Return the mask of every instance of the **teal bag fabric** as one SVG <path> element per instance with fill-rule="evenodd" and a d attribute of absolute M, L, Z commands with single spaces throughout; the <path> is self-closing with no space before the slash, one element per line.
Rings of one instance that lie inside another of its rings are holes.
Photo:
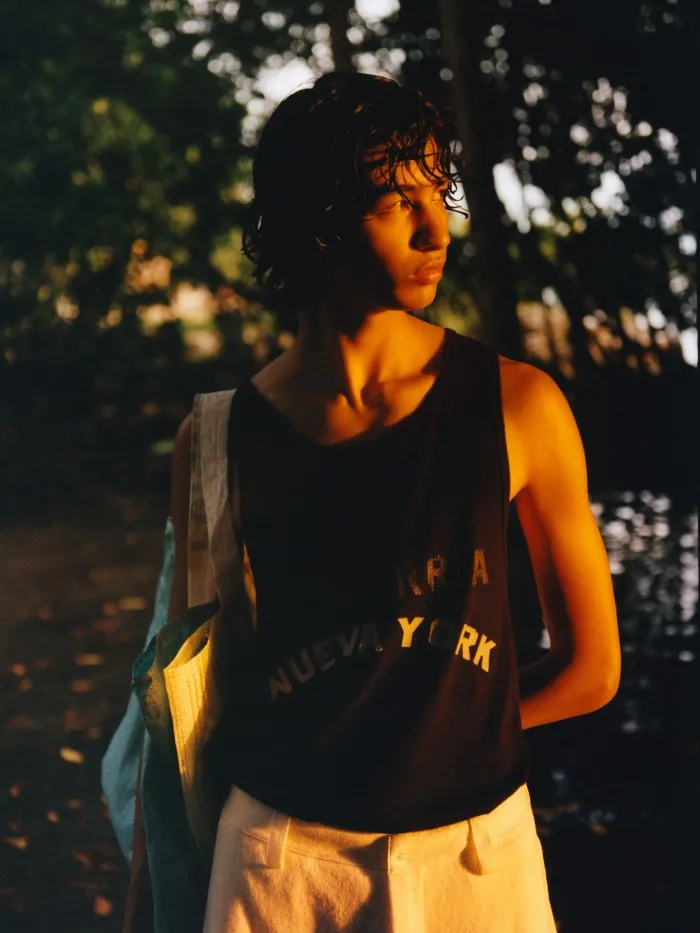
<path fill-rule="evenodd" d="M 124 715 L 109 744 L 101 763 L 101 785 L 107 803 L 110 819 L 120 848 L 127 862 L 131 865 L 135 807 L 135 793 L 140 753 L 145 731 L 144 721 L 137 696 L 132 692 Z M 154 610 L 144 646 L 144 653 L 154 637 L 166 625 L 174 568 L 174 541 L 172 523 L 169 516 L 165 524 L 163 561 L 157 585 Z"/>
<path fill-rule="evenodd" d="M 195 844 L 186 816 L 178 770 L 169 756 L 163 754 L 148 732 L 145 738 L 141 793 L 141 801 L 146 837 L 146 847 L 153 902 L 153 933 L 200 933 L 203 927 L 210 874 L 210 866 L 204 863 Z"/>
<path fill-rule="evenodd" d="M 165 525 L 163 562 L 157 585 L 154 611 L 143 650 L 134 663 L 132 673 L 132 691 L 125 714 L 109 744 L 101 764 L 101 782 L 114 832 L 127 862 L 131 865 L 135 810 L 135 794 L 141 745 L 144 749 L 141 783 L 141 798 L 154 912 L 154 933 L 190 933 L 201 926 L 205 910 L 210 870 L 197 849 L 186 816 L 163 673 L 164 668 L 176 654 L 183 642 L 217 610 L 217 602 L 191 608 L 168 624 L 167 618 L 174 567 L 174 543 L 172 523 L 169 517 Z"/>
<path fill-rule="evenodd" d="M 190 829 L 185 808 L 163 672 L 186 639 L 204 623 L 218 608 L 218 603 L 209 603 L 190 609 L 158 630 L 134 664 L 132 680 L 134 695 L 138 702 L 142 721 L 146 723 L 141 791 L 141 801 L 146 838 L 146 846 L 154 909 L 154 933 L 190 933 L 194 930 L 201 930 L 205 912 L 211 866 L 201 856 Z"/>

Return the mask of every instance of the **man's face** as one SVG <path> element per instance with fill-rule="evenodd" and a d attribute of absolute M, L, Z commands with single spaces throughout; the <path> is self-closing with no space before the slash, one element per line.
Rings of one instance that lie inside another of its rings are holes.
<path fill-rule="evenodd" d="M 381 166 L 381 152 L 367 153 L 366 162 L 371 166 L 376 162 L 377 168 L 370 168 L 370 180 L 373 185 L 373 200 L 358 226 L 351 235 L 341 261 L 343 287 L 349 287 L 362 308 L 368 312 L 398 308 L 410 311 L 422 310 L 433 302 L 450 239 L 445 201 L 450 181 L 445 176 L 436 179 L 426 174 L 418 162 L 406 162 L 396 169 L 396 183 L 401 192 L 391 188 L 387 170 Z M 432 142 L 426 149 L 426 160 L 432 171 L 437 171 L 437 152 Z M 435 270 L 418 271 L 427 264 L 431 264 Z"/>

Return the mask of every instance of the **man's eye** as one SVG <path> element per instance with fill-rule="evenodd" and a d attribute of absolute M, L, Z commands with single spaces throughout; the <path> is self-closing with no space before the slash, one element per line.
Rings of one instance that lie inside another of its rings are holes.
<path fill-rule="evenodd" d="M 406 202 L 399 198 L 398 199 L 379 205 L 378 209 L 380 213 L 388 213 L 410 207 L 410 202 Z"/>
<path fill-rule="evenodd" d="M 387 202 L 383 205 L 380 204 L 379 209 L 380 213 L 386 213 L 395 212 L 413 209 L 417 205 L 413 202 L 396 196 L 395 198 Z M 435 200 L 440 200 L 444 203 L 450 191 L 449 186 L 437 189 Z"/>

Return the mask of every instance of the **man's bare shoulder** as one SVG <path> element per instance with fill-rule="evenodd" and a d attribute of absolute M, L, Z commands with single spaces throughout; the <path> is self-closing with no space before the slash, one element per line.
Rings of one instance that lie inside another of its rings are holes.
<path fill-rule="evenodd" d="M 561 467 L 570 460 L 575 461 L 577 446 L 570 439 L 577 435 L 574 417 L 564 392 L 550 375 L 535 365 L 499 355 L 502 402 L 513 484 L 511 490 L 514 497 L 533 479 L 533 471 L 552 468 L 555 462 Z M 542 458 L 542 452 L 557 438 L 558 458 Z"/>
<path fill-rule="evenodd" d="M 275 404 L 281 395 L 287 390 L 292 372 L 292 355 L 288 349 L 257 371 L 251 378 L 252 383 L 259 393 Z"/>
<path fill-rule="evenodd" d="M 548 373 L 533 364 L 512 359 L 499 354 L 499 363 L 503 401 L 504 407 L 514 414 L 518 413 L 524 416 L 526 422 L 540 413 L 540 405 L 563 404 L 569 406 L 566 398 L 556 382 Z"/>
<path fill-rule="evenodd" d="M 499 353 L 498 358 L 502 378 L 508 379 L 509 386 L 522 380 L 530 378 L 537 378 L 533 374 L 540 372 L 537 367 L 529 363 L 513 359 Z"/>
<path fill-rule="evenodd" d="M 504 416 L 513 436 L 517 439 L 517 446 L 525 464 L 526 484 L 533 479 L 533 470 L 541 474 L 553 470 L 565 468 L 575 471 L 580 470 L 581 442 L 575 418 L 565 393 L 552 376 L 535 365 L 499 357 L 501 376 Z"/>

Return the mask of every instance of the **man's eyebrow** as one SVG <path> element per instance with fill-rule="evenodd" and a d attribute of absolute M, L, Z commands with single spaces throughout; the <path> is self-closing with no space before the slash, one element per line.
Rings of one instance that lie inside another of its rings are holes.
<path fill-rule="evenodd" d="M 414 192 L 434 188 L 442 187 L 449 183 L 449 179 L 445 178 L 428 184 L 420 185 L 399 185 L 393 186 L 388 183 L 378 186 L 373 187 L 373 193 L 380 194 L 395 192 Z"/>

